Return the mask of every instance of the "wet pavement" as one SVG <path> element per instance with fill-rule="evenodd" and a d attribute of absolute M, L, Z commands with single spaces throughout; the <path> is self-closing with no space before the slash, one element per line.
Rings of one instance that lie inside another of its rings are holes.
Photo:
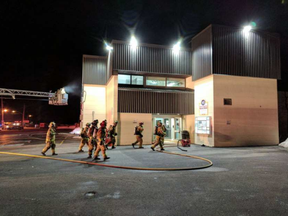
<path fill-rule="evenodd" d="M 127 170 L 110 168 L 77 163 L 11 155 L 0 154 L 0 215 L 123 215 L 127 216 L 144 215 L 232 215 L 288 215 L 288 151 L 278 146 L 270 147 L 232 148 L 211 148 L 192 145 L 187 153 L 179 151 L 175 146 L 165 146 L 168 152 L 182 153 L 204 157 L 213 161 L 214 165 L 206 169 L 190 171 L 164 172 Z M 129 146 L 119 146 L 114 150 L 108 150 L 107 154 L 112 158 L 108 161 L 100 163 L 142 167 L 177 167 L 201 165 L 205 162 L 188 158 L 154 152 L 147 146 L 143 149 L 133 149 Z M 44 146 L 42 133 L 32 133 L 19 136 L 1 137 L 0 152 L 12 152 L 17 153 L 39 155 Z M 87 146 L 84 147 L 85 153 L 77 153 L 79 142 L 74 136 L 64 132 L 57 136 L 57 158 L 85 161 L 92 161 L 87 158 Z M 21 141 L 17 144 L 3 144 L 5 140 L 14 143 Z M 30 144 L 24 141 L 31 140 Z M 51 157 L 49 150 L 47 156 Z M 67 139 L 60 145 L 61 141 Z"/>

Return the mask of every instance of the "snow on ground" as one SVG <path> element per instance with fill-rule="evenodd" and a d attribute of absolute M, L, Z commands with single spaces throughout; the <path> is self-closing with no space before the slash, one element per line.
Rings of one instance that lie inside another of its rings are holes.
<path fill-rule="evenodd" d="M 73 131 L 70 132 L 70 134 L 73 134 L 80 135 L 81 129 L 80 127 L 76 127 Z"/>
<path fill-rule="evenodd" d="M 288 138 L 283 142 L 278 145 L 286 148 L 288 148 Z"/>

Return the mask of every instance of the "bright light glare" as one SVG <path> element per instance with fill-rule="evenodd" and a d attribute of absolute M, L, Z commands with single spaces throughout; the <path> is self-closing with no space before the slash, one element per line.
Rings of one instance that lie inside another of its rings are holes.
<path fill-rule="evenodd" d="M 180 46 L 181 42 L 180 41 L 178 42 L 174 45 L 172 51 L 173 49 L 173 53 L 177 53 L 175 54 L 179 53 L 181 47 Z"/>
<path fill-rule="evenodd" d="M 134 48 L 136 48 L 138 45 L 137 39 L 136 39 L 134 35 L 133 34 L 130 41 L 130 45 Z"/>
<path fill-rule="evenodd" d="M 4 109 L 4 112 L 8 112 L 8 110 L 6 109 Z"/>
<path fill-rule="evenodd" d="M 244 26 L 243 32 L 246 34 L 250 32 L 252 28 L 252 26 L 248 25 L 249 26 Z"/>
<path fill-rule="evenodd" d="M 66 94 L 65 88 L 62 88 L 61 90 L 61 94 Z"/>
<path fill-rule="evenodd" d="M 105 46 L 106 50 L 111 51 L 113 50 L 113 47 L 108 44 L 105 42 Z"/>
<path fill-rule="evenodd" d="M 15 113 L 17 111 L 13 110 L 12 113 Z"/>

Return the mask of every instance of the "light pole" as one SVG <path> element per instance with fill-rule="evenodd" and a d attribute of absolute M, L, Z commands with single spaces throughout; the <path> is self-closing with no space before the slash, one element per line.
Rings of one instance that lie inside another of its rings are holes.
<path fill-rule="evenodd" d="M 1 119 L 2 129 L 4 125 L 4 111 L 3 102 L 3 98 L 1 98 L 1 111 L 2 121 Z"/>

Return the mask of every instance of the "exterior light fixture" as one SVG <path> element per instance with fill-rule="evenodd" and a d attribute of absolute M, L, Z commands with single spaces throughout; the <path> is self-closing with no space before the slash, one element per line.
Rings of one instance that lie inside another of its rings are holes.
<path fill-rule="evenodd" d="M 13 110 L 12 113 L 15 113 L 17 111 Z"/>
<path fill-rule="evenodd" d="M 181 43 L 179 40 L 173 47 L 173 49 L 172 47 L 173 53 L 178 54 L 180 50 L 181 46 L 180 47 Z"/>
<path fill-rule="evenodd" d="M 113 50 L 113 47 L 108 44 L 105 42 L 105 46 L 106 50 L 110 51 L 109 52 Z"/>
<path fill-rule="evenodd" d="M 8 112 L 8 110 L 6 109 L 4 109 L 4 112 Z"/>
<path fill-rule="evenodd" d="M 132 48 L 136 48 L 138 46 L 138 42 L 134 35 L 132 35 L 130 42 L 130 46 L 132 46 Z"/>
<path fill-rule="evenodd" d="M 248 26 L 244 26 L 243 31 L 244 34 L 247 34 L 251 31 L 252 27 L 251 25 L 246 25 Z"/>

